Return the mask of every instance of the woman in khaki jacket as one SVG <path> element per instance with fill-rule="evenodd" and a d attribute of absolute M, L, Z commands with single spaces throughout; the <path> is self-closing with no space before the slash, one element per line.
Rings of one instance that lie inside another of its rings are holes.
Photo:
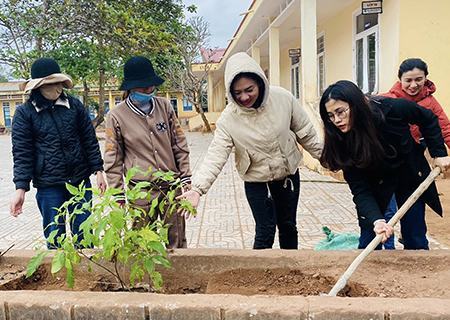
<path fill-rule="evenodd" d="M 298 249 L 298 239 L 296 221 L 296 213 L 299 196 L 300 179 L 298 170 L 302 157 L 297 144 L 298 143 L 317 159 L 321 156 L 322 145 L 306 113 L 289 91 L 277 86 L 271 86 L 257 62 L 244 53 L 237 53 L 229 58 L 225 72 L 225 81 L 229 103 L 217 122 L 214 137 L 202 166 L 194 174 L 192 180 L 192 190 L 185 192 L 182 196 L 190 201 L 194 207 L 198 205 L 200 196 L 207 192 L 221 171 L 234 147 L 237 171 L 245 183 L 245 192 L 256 223 L 256 232 L 253 249 L 272 248 L 276 228 L 278 226 L 280 249 Z"/>
<path fill-rule="evenodd" d="M 129 59 L 124 65 L 124 80 L 120 89 L 126 92 L 127 98 L 108 113 L 106 121 L 105 169 L 109 187 L 124 188 L 124 176 L 131 167 L 138 167 L 143 170 L 154 169 L 166 172 L 170 171 L 175 173 L 175 178 L 180 178 L 182 183 L 187 187 L 190 183 L 190 177 L 189 152 L 185 136 L 172 107 L 167 99 L 155 96 L 156 88 L 165 81 L 155 74 L 151 61 L 144 57 L 136 56 Z M 187 246 L 185 234 L 185 220 L 183 216 L 175 213 L 167 216 L 160 212 L 163 219 L 169 226 L 168 234 L 169 248 L 183 248 Z M 147 200 L 141 199 L 136 204 L 148 212 L 150 208 L 150 204 Z M 147 181 L 150 177 L 139 174 L 133 177 L 133 182 Z M 155 218 L 149 217 L 144 223 L 150 222 Z M 169 186 L 158 186 L 164 190 Z M 156 192 L 153 197 L 160 196 Z"/>

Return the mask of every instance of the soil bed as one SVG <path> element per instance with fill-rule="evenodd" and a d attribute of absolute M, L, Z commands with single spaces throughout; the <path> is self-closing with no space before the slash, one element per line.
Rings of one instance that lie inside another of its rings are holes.
<path fill-rule="evenodd" d="M 178 250 L 170 256 L 174 268 L 163 271 L 164 286 L 160 292 L 166 294 L 188 294 L 192 293 L 207 294 L 276 295 L 290 295 L 313 296 L 328 292 L 342 273 L 356 256 L 358 252 L 326 252 L 269 250 L 265 251 L 217 250 Z M 437 250 L 428 252 L 396 251 L 375 252 L 359 268 L 340 295 L 351 297 L 391 297 L 406 298 L 417 297 L 450 298 L 450 252 Z M 0 265 L 0 290 L 67 290 L 64 275 L 51 276 L 49 264 L 41 268 L 30 280 L 24 277 L 24 267 L 29 259 L 17 259 L 18 252 L 13 252 L 2 258 Z M 119 291 L 119 287 L 111 276 L 94 268 L 95 272 L 87 272 L 87 267 L 82 267 L 76 274 L 74 291 Z M 153 291 L 145 283 L 137 286 L 136 291 Z"/>

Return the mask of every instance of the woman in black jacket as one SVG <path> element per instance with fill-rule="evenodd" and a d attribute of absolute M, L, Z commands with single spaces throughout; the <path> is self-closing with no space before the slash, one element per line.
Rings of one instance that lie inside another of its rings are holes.
<path fill-rule="evenodd" d="M 424 148 L 415 142 L 410 133 L 409 124 L 417 124 L 420 129 L 436 165 L 445 171 L 450 165 L 450 158 L 448 157 L 437 118 L 432 112 L 406 100 L 386 98 L 368 100 L 357 86 L 349 81 L 339 81 L 325 90 L 320 102 L 320 114 L 324 123 L 325 133 L 324 149 L 321 158 L 322 165 L 334 171 L 343 170 L 345 179 L 349 184 L 356 206 L 361 233 L 359 247 L 364 249 L 376 234 L 383 234 L 383 242 L 393 234 L 393 229 L 385 222 L 383 214 L 394 192 L 400 207 L 430 172 L 430 168 L 424 156 Z M 401 231 L 404 238 L 404 249 L 428 249 L 425 216 L 415 214 L 421 210 L 410 210 L 401 220 Z M 442 216 L 442 209 L 434 182 L 416 203 L 427 204 L 438 214 Z"/>
<path fill-rule="evenodd" d="M 61 73 L 60 68 L 55 60 L 48 58 L 42 58 L 35 61 L 31 68 L 32 79 L 24 83 L 21 89 L 26 92 L 30 91 L 30 97 L 26 103 L 18 107 L 15 113 L 12 125 L 12 139 L 14 167 L 14 180 L 16 191 L 11 201 L 10 208 L 11 214 L 16 217 L 21 214 L 26 192 L 30 190 L 30 180 L 37 191 L 36 200 L 43 219 L 44 234 L 47 240 L 52 231 L 57 230 L 57 236 L 65 233 L 65 222 L 61 219 L 57 225 L 53 224 L 58 208 L 73 196 L 65 188 L 66 183 L 77 186 L 83 182 L 90 188 L 90 175 L 95 173 L 97 177 L 97 184 L 102 192 L 107 187 L 103 177 L 103 162 L 95 132 L 90 120 L 88 112 L 80 101 L 64 92 L 63 88 L 72 88 L 73 84 L 71 78 Z M 82 238 L 79 228 L 80 224 L 90 215 L 89 211 L 84 214 L 77 214 L 71 224 L 72 232 L 79 235 L 78 240 Z M 85 193 L 85 200 L 90 202 L 92 195 L 91 190 Z M 47 243 L 48 248 L 52 247 L 51 243 Z"/>

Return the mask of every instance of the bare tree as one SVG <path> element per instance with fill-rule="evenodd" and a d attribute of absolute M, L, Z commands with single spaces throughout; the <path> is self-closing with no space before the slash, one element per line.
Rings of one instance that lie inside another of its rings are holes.
<path fill-rule="evenodd" d="M 210 35 L 208 23 L 201 17 L 191 17 L 187 22 L 187 28 L 182 31 L 177 40 L 178 43 L 180 60 L 176 61 L 168 66 L 169 70 L 168 75 L 171 85 L 173 89 L 181 91 L 185 97 L 194 107 L 196 111 L 201 117 L 207 132 L 211 132 L 211 127 L 206 117 L 202 108 L 202 99 L 206 93 L 205 86 L 207 82 L 208 74 L 212 65 L 211 58 L 212 50 L 202 50 L 207 47 Z M 194 65 L 197 68 L 195 73 L 193 69 Z"/>

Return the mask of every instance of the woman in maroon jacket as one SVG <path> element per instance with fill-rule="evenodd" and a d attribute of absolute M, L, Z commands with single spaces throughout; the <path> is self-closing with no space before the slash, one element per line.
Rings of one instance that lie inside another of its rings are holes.
<path fill-rule="evenodd" d="M 448 148 L 450 148 L 450 122 L 442 107 L 432 94 L 436 92 L 436 86 L 431 80 L 427 79 L 428 73 L 428 66 L 424 61 L 418 58 L 411 58 L 403 61 L 399 67 L 398 74 L 398 80 L 387 93 L 382 96 L 393 98 L 402 98 L 416 103 L 423 107 L 432 111 L 437 116 L 444 140 Z M 389 205 L 385 215 L 387 221 L 394 215 L 397 210 L 397 205 L 394 197 Z M 417 125 L 410 125 L 411 133 L 416 142 L 423 141 L 421 133 Z M 388 241 L 390 250 L 394 248 L 394 239 L 392 238 Z M 412 207 L 420 211 L 425 210 L 425 207 Z"/>

